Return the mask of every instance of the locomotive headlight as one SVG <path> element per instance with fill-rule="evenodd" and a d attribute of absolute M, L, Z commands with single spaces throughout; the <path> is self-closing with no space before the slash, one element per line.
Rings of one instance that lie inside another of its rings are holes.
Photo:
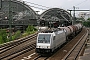
<path fill-rule="evenodd" d="M 37 46 L 37 48 L 40 48 L 40 46 Z"/>

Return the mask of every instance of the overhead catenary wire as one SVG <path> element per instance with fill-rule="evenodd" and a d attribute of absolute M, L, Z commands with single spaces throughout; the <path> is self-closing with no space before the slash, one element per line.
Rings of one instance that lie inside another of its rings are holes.
<path fill-rule="evenodd" d="M 86 2 L 88 0 L 85 0 L 75 5 L 76 6 Z"/>
<path fill-rule="evenodd" d="M 89 0 L 85 0 L 73 6 L 76 6 L 81 5 L 81 4 L 86 2 L 87 1 Z M 72 8 L 71 6 L 69 9 Z"/>
<path fill-rule="evenodd" d="M 29 5 L 31 7 L 32 7 L 43 10 L 48 10 L 46 9 L 37 7 Z"/>
<path fill-rule="evenodd" d="M 29 2 L 24 1 L 27 3 L 28 3 L 39 6 L 49 9 L 51 7 L 48 7 L 41 5 Z M 42 7 L 42 9 L 43 9 L 43 8 Z"/>

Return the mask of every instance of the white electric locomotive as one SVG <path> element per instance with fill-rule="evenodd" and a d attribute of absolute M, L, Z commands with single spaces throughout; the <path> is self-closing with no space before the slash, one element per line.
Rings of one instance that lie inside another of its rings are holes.
<path fill-rule="evenodd" d="M 63 30 L 57 29 L 55 30 L 51 29 L 44 32 L 40 33 L 39 32 L 37 38 L 36 51 L 38 53 L 45 53 L 52 52 L 59 47 L 64 43 L 66 42 L 66 38 L 65 33 Z"/>

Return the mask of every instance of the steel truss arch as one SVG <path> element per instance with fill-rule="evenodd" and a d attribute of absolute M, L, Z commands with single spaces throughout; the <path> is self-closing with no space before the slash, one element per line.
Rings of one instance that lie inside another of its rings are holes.
<path fill-rule="evenodd" d="M 72 15 L 71 17 L 70 12 L 69 14 L 66 10 L 58 8 L 52 8 L 50 9 L 49 9 L 42 13 L 40 17 L 40 20 L 51 21 L 58 21 L 63 24 L 63 22 L 67 22 L 67 24 L 71 23 L 72 21 Z"/>
<path fill-rule="evenodd" d="M 8 25 L 9 23 L 8 24 L 9 18 L 9 7 L 10 9 L 10 10 L 12 14 L 12 25 L 26 25 L 30 24 L 31 25 L 36 24 L 37 26 L 37 20 L 36 22 L 37 16 L 37 15 L 33 9 L 23 1 L 19 0 L 2 0 L 1 4 L 2 2 L 2 6 L 0 10 L 0 24 L 4 24 Z M 9 6 L 9 2 L 11 2 L 11 6 Z"/>

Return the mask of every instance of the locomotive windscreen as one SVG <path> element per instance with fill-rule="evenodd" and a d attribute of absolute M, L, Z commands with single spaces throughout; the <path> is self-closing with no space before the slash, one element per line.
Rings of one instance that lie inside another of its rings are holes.
<path fill-rule="evenodd" d="M 50 43 L 50 40 L 51 34 L 39 34 L 38 39 L 38 43 Z"/>

